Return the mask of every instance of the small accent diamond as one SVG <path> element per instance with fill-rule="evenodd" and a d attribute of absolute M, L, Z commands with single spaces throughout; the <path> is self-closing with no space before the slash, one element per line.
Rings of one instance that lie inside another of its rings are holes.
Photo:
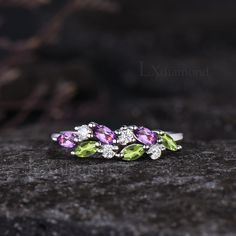
<path fill-rule="evenodd" d="M 151 159 L 155 160 L 159 158 L 161 155 L 162 151 L 160 145 L 156 144 L 152 146 L 151 146 L 147 152 L 147 154 L 149 154 L 151 158 Z"/>
<path fill-rule="evenodd" d="M 100 147 L 102 154 L 102 156 L 105 158 L 110 159 L 114 157 L 116 153 L 114 150 L 114 146 L 110 145 L 103 145 Z"/>
<path fill-rule="evenodd" d="M 84 125 L 83 125 L 79 127 L 78 126 L 76 134 L 80 142 L 85 140 L 88 139 L 89 134 L 93 133 L 92 132 L 92 130 L 88 127 L 90 126 Z"/>
<path fill-rule="evenodd" d="M 133 131 L 129 129 L 124 129 L 126 130 L 121 130 L 118 138 L 118 143 L 122 144 L 120 145 L 125 145 L 134 141 L 135 140 L 134 137 Z"/>

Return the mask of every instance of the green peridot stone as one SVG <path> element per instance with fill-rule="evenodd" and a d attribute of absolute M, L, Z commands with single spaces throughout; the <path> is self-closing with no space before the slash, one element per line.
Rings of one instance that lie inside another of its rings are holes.
<path fill-rule="evenodd" d="M 76 147 L 75 151 L 75 155 L 81 158 L 85 158 L 93 155 L 97 152 L 96 141 L 85 141 L 81 143 Z"/>
<path fill-rule="evenodd" d="M 178 150 L 178 146 L 171 136 L 166 133 L 162 134 L 164 135 L 160 135 L 160 136 L 162 140 L 162 142 L 166 149 L 167 149 L 171 151 L 176 151 Z"/>
<path fill-rule="evenodd" d="M 124 148 L 121 152 L 123 154 L 123 158 L 121 159 L 128 161 L 136 160 L 137 159 L 141 157 L 144 153 L 145 152 L 142 144 L 132 144 Z"/>

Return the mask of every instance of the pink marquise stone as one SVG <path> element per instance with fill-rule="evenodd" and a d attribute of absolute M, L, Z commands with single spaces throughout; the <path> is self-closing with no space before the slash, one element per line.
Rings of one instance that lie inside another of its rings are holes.
<path fill-rule="evenodd" d="M 152 145 L 157 143 L 157 134 L 149 129 L 144 127 L 139 127 L 138 129 L 134 131 L 135 136 L 138 141 L 146 145 Z"/>
<path fill-rule="evenodd" d="M 107 127 L 103 125 L 97 125 L 94 129 L 94 134 L 96 138 L 100 141 L 105 144 L 112 144 L 114 139 L 116 139 L 116 135 L 115 134 L 112 130 Z"/>
<path fill-rule="evenodd" d="M 74 140 L 76 136 L 73 132 L 63 132 L 63 133 L 59 135 L 61 136 L 58 136 L 57 140 L 60 146 L 61 145 L 63 147 L 67 148 L 71 148 L 75 147 L 76 143 L 75 144 Z"/>

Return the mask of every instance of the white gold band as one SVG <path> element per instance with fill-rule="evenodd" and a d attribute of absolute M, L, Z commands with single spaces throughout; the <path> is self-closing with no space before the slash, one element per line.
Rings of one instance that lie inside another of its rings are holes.
<path fill-rule="evenodd" d="M 174 141 L 179 141 L 183 140 L 183 133 L 176 133 L 165 131 L 167 132 L 163 131 L 172 137 Z"/>

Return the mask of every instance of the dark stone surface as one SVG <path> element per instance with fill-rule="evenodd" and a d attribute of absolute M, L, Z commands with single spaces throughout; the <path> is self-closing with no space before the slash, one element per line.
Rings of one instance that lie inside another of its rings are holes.
<path fill-rule="evenodd" d="M 222 140 L 207 142 L 195 141 L 183 143 L 184 148 L 181 152 L 165 155 L 162 159 L 155 161 L 145 158 L 139 161 L 127 162 L 112 160 L 99 160 L 93 159 L 79 160 L 68 155 L 44 137 L 31 139 L 26 136 L 24 142 L 16 133 L 15 137 L 0 137 L 0 229 L 1 235 L 102 235 L 197 235 L 236 235 L 236 186 L 235 182 L 236 174 L 236 141 Z"/>

